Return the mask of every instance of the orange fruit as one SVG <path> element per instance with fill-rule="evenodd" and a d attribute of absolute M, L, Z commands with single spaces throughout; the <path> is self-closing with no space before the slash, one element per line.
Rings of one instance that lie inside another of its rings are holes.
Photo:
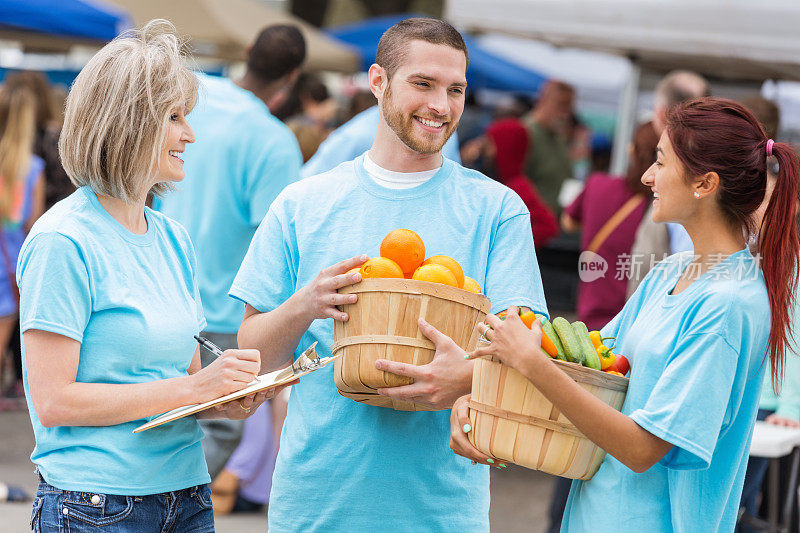
<path fill-rule="evenodd" d="M 360 272 L 361 268 L 362 267 L 354 267 L 346 272 L 345 274 L 351 274 L 356 272 Z"/>
<path fill-rule="evenodd" d="M 458 262 L 449 256 L 443 255 L 437 255 L 430 257 L 423 262 L 423 265 L 434 264 L 439 264 L 451 270 L 456 278 L 459 288 L 463 288 L 465 278 L 464 275 L 463 270 Z"/>
<path fill-rule="evenodd" d="M 367 260 L 360 268 L 362 278 L 404 278 L 403 273 L 399 265 L 390 259 L 383 257 L 378 257 Z"/>
<path fill-rule="evenodd" d="M 405 229 L 398 229 L 390 232 L 383 240 L 380 247 L 380 255 L 396 262 L 401 267 L 403 274 L 413 274 L 422 264 L 425 257 L 425 248 L 422 239 L 416 233 L 411 230 Z"/>
<path fill-rule="evenodd" d="M 412 278 L 414 280 L 433 282 L 458 287 L 456 277 L 448 268 L 438 264 L 421 265 L 415 272 Z"/>
<path fill-rule="evenodd" d="M 462 287 L 463 289 L 474 293 L 481 294 L 482 292 L 480 285 L 471 277 L 465 276 L 464 278 L 464 282 Z"/>

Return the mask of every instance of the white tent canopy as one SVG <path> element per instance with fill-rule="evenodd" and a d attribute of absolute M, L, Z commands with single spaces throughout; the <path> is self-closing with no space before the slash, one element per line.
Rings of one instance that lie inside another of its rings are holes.
<path fill-rule="evenodd" d="M 629 76 L 630 62 L 625 58 L 609 54 L 573 48 L 556 47 L 550 44 L 530 39 L 490 32 L 479 36 L 477 40 L 483 48 L 499 56 L 526 67 L 549 78 L 561 80 L 576 88 L 578 97 L 578 107 L 587 107 L 606 110 L 613 110 L 617 108 L 619 98 Z"/>
<path fill-rule="evenodd" d="M 537 39 L 561 46 L 572 46 L 616 53 L 629 57 L 643 68 L 665 71 L 680 67 L 690 69 L 714 78 L 757 81 L 768 79 L 800 80 L 800 3 L 796 0 L 771 0 L 767 3 L 748 0 L 491 0 L 447 0 L 446 18 L 462 29 L 476 31 L 494 30 Z"/>

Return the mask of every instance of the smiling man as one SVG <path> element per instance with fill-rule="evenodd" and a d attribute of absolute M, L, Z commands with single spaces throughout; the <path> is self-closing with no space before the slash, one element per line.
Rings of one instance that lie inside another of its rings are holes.
<path fill-rule="evenodd" d="M 363 254 L 377 254 L 380 242 L 391 229 L 410 228 L 423 237 L 428 255 L 445 254 L 454 257 L 484 288 L 495 312 L 515 304 L 546 312 L 532 238 L 529 213 L 517 195 L 495 181 L 442 157 L 441 149 L 456 128 L 463 109 L 468 53 L 460 34 L 448 23 L 433 19 L 407 19 L 384 33 L 368 77 L 382 114 L 371 150 L 325 173 L 293 183 L 279 195 L 260 226 L 231 289 L 231 295 L 249 304 L 239 331 L 239 346 L 260 349 L 264 371 L 283 366 L 315 340 L 320 354 L 328 357 L 333 339 L 333 321 L 349 318 L 335 306 L 352 302 L 353 295 L 337 294 L 336 289 L 359 281 L 360 275 L 346 272 L 366 259 Z M 377 391 L 390 397 L 426 403 L 438 411 L 405 412 L 360 404 L 337 394 L 331 365 L 304 378 L 292 389 L 269 504 L 269 531 L 488 531 L 489 473 L 485 465 L 474 466 L 449 451 L 449 410 L 454 400 L 470 390 L 473 364 L 445 349 L 451 341 L 423 323 L 420 330 L 436 344 L 437 352 L 432 363 L 420 367 L 378 360 L 379 368 L 414 378 L 414 384 Z"/>

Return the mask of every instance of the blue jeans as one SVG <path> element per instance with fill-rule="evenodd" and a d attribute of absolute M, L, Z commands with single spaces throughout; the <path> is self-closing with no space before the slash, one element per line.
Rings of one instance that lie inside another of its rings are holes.
<path fill-rule="evenodd" d="M 125 496 L 86 492 L 60 490 L 41 480 L 33 504 L 30 527 L 34 533 L 74 533 L 103 531 L 117 533 L 158 533 L 173 532 L 214 533 L 214 522 L 209 485 L 202 485 L 165 493 L 142 496 Z"/>

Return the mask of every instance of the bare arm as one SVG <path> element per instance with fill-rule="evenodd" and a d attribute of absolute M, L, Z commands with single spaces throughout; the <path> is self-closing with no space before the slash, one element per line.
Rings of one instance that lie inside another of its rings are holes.
<path fill-rule="evenodd" d="M 541 350 L 541 327 L 538 320 L 529 331 L 514 313 L 509 313 L 509 318 L 503 322 L 493 315 L 487 316 L 487 323 L 493 328 L 485 334 L 492 344 L 477 349 L 471 354 L 472 358 L 492 355 L 521 373 L 529 380 L 588 438 L 635 472 L 641 473 L 647 470 L 664 457 L 672 449 L 672 444 L 657 437 L 640 426 L 630 418 L 609 406 L 585 390 L 557 367 L 546 353 Z"/>
<path fill-rule="evenodd" d="M 565 212 L 562 212 L 560 220 L 561 227 L 565 233 L 573 233 L 577 232 L 581 230 L 581 224 L 571 217 Z"/>
<path fill-rule="evenodd" d="M 32 329 L 24 332 L 29 387 L 33 404 L 40 421 L 45 427 L 64 426 L 109 426 L 156 415 L 184 405 L 204 402 L 241 389 L 251 382 L 259 367 L 258 353 L 252 350 L 229 350 L 216 361 L 204 369 L 199 370 L 199 352 L 195 352 L 189 375 L 143 383 L 129 384 L 84 383 L 76 381 L 81 347 L 79 341 L 54 333 Z"/>
<path fill-rule="evenodd" d="M 347 321 L 347 315 L 335 306 L 354 303 L 358 297 L 353 294 L 338 294 L 337 289 L 359 282 L 361 278 L 359 273 L 346 273 L 351 269 L 360 265 L 366 260 L 368 256 L 359 256 L 341 262 L 325 269 L 308 285 L 299 290 L 282 304 L 273 310 L 263 313 L 248 304 L 238 334 L 238 346 L 257 349 L 261 355 L 261 372 L 273 371 L 292 361 L 294 352 L 301 338 L 315 319 L 333 318 L 334 320 Z"/>

